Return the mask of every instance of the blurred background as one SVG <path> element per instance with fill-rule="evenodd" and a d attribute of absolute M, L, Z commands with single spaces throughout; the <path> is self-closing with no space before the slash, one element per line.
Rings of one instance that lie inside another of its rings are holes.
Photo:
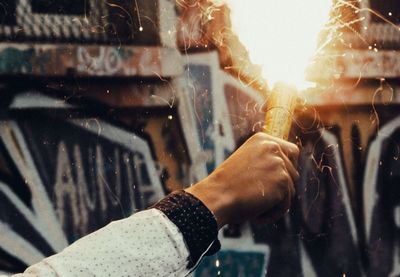
<path fill-rule="evenodd" d="M 21 272 L 28 266 L 61 250 L 70 243 L 110 222 L 146 208 L 170 192 L 193 184 L 206 176 L 252 134 L 262 129 L 264 122 L 263 104 L 268 101 L 271 86 L 263 79 L 261 68 L 250 61 L 248 52 L 232 28 L 229 5 L 220 1 L 200 0 L 0 0 L 0 273 Z M 400 46 L 400 4 L 395 0 L 333 0 L 329 19 L 320 34 L 318 54 L 307 69 L 307 79 L 316 85 L 302 92 L 300 103 L 294 115 L 290 140 L 301 145 L 300 178 L 296 185 L 297 195 L 287 216 L 275 224 L 250 222 L 240 226 L 226 226 L 220 233 L 222 249 L 217 255 L 205 258 L 192 275 L 199 276 L 400 276 L 400 187 L 400 146 L 399 88 L 400 58 L 397 51 Z M 255 34 L 265 40 L 262 32 Z"/>

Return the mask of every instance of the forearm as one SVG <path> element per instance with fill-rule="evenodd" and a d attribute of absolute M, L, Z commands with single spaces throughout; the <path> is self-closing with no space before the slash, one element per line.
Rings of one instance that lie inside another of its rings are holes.
<path fill-rule="evenodd" d="M 162 273 L 166 276 L 175 274 L 184 275 L 189 254 L 179 230 L 160 210 L 152 209 L 134 215 L 125 219 L 113 222 L 101 229 L 77 241 L 58 254 L 50 257 L 39 263 L 28 268 L 22 276 L 27 277 L 31 274 L 35 276 L 69 276 L 73 275 L 80 276 L 152 276 L 158 273 Z"/>
<path fill-rule="evenodd" d="M 137 213 L 129 218 L 113 222 L 101 229 L 77 241 L 58 254 L 45 259 L 41 262 L 28 268 L 24 273 L 15 276 L 22 277 L 38 277 L 69 276 L 73 275 L 82 276 L 120 276 L 124 275 L 133 276 L 184 276 L 194 267 L 216 239 L 217 235 L 217 225 L 212 214 L 199 200 L 184 192 L 179 192 L 166 197 L 149 210 Z M 218 246 L 214 251 L 219 250 Z"/>
<path fill-rule="evenodd" d="M 217 237 L 218 229 L 228 223 L 235 223 L 254 218 L 266 212 L 279 208 L 272 218 L 280 216 L 289 209 L 290 199 L 294 193 L 294 180 L 299 176 L 292 161 L 297 161 L 299 150 L 295 145 L 269 136 L 265 134 L 258 133 L 248 140 L 208 177 L 184 192 L 175 193 L 168 196 L 155 205 L 152 209 L 142 212 L 123 220 L 112 223 L 100 230 L 78 241 L 57 255 L 51 257 L 28 269 L 24 276 L 29 277 L 31 273 L 38 277 L 80 275 L 110 276 L 126 275 L 135 276 L 157 276 L 184 275 L 199 262 L 202 256 L 215 253 L 220 247 Z"/>

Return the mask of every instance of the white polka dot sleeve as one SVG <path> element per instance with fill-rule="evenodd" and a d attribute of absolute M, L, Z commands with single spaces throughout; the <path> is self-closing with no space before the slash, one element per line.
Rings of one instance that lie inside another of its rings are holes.
<path fill-rule="evenodd" d="M 113 222 L 101 229 L 80 239 L 59 253 L 48 258 L 30 267 L 22 274 L 15 275 L 15 277 L 29 277 L 102 276 L 185 276 L 188 272 L 187 265 L 189 253 L 179 229 L 167 217 L 164 213 L 156 209 L 150 209 L 135 214 L 125 219 Z"/>
<path fill-rule="evenodd" d="M 125 219 L 113 222 L 101 229 L 80 239 L 59 253 L 45 259 L 41 262 L 31 266 L 24 273 L 15 275 L 13 277 L 56 277 L 77 276 L 81 277 L 92 276 L 178 276 L 186 276 L 199 262 L 204 255 L 211 255 L 217 252 L 220 246 L 217 236 L 218 232 L 217 223 L 214 216 L 200 200 L 188 193 L 181 191 L 170 194 L 146 211 L 139 212 Z"/>

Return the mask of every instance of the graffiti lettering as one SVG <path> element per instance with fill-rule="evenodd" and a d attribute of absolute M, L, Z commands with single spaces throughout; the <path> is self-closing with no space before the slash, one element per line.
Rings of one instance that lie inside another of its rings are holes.
<path fill-rule="evenodd" d="M 120 207 L 121 209 L 122 190 L 121 181 L 121 164 L 123 165 L 122 169 L 125 173 L 129 200 L 129 210 L 145 208 L 153 191 L 143 171 L 144 161 L 139 157 L 126 152 L 120 153 L 120 149 L 114 149 L 114 163 L 112 164 L 113 180 L 110 180 L 106 171 L 109 166 L 105 163 L 103 150 L 101 145 L 97 145 L 95 153 L 90 147 L 88 150 L 88 167 L 84 165 L 81 151 L 78 145 L 73 145 L 73 157 L 68 156 L 70 149 L 66 143 L 62 141 L 58 144 L 57 157 L 57 161 L 54 190 L 55 196 L 55 204 L 58 216 L 63 227 L 67 226 L 69 221 L 72 221 L 74 232 L 81 234 L 86 234 L 88 230 L 89 220 L 89 215 L 97 210 L 101 211 L 101 217 L 107 215 L 107 211 Z M 89 172 L 89 176 L 89 180 L 85 176 L 85 172 Z"/>
<path fill-rule="evenodd" d="M 78 72 L 85 72 L 89 74 L 100 75 L 114 74 L 118 72 L 122 67 L 122 62 L 120 54 L 118 48 L 99 48 L 98 53 L 90 53 L 88 49 L 84 47 L 79 47 L 77 51 L 78 67 Z"/>

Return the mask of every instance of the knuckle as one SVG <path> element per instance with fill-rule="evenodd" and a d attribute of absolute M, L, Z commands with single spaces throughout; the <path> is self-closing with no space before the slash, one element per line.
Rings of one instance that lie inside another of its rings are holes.
<path fill-rule="evenodd" d="M 286 190 L 288 190 L 290 185 L 291 181 L 290 177 L 287 171 L 286 170 L 282 170 L 280 174 L 279 182 L 280 186 L 281 186 Z"/>
<path fill-rule="evenodd" d="M 289 184 L 290 180 L 290 176 L 288 172 L 286 170 L 282 170 L 281 177 L 282 175 L 282 182 L 286 184 L 286 185 Z"/>
<path fill-rule="evenodd" d="M 262 132 L 257 132 L 253 137 L 258 140 L 264 140 L 266 138 L 266 134 Z"/>
<path fill-rule="evenodd" d="M 279 172 L 279 174 L 282 170 L 285 171 L 284 169 L 286 169 L 284 160 L 281 157 L 277 156 L 272 160 L 272 166 L 273 164 L 274 168 L 278 170 Z"/>
<path fill-rule="evenodd" d="M 276 142 L 272 141 L 268 141 L 268 143 L 266 143 L 266 146 L 267 150 L 273 153 L 276 153 L 280 151 L 280 145 Z"/>
<path fill-rule="evenodd" d="M 277 164 L 279 168 L 279 169 L 283 170 L 283 172 L 287 175 L 286 167 L 285 160 L 284 162 L 283 158 L 279 157 L 277 159 Z"/>
<path fill-rule="evenodd" d="M 264 133 L 262 132 L 258 132 L 253 135 L 256 137 L 264 137 Z"/>
<path fill-rule="evenodd" d="M 289 175 L 288 174 L 286 170 L 286 165 L 283 159 L 281 159 L 281 161 L 279 163 L 279 167 L 284 170 L 285 174 L 285 175 Z"/>
<path fill-rule="evenodd" d="M 293 155 L 296 157 L 298 157 L 300 153 L 300 150 L 298 146 L 294 144 L 292 144 L 292 146 L 290 150 L 290 151 L 292 154 Z"/>

